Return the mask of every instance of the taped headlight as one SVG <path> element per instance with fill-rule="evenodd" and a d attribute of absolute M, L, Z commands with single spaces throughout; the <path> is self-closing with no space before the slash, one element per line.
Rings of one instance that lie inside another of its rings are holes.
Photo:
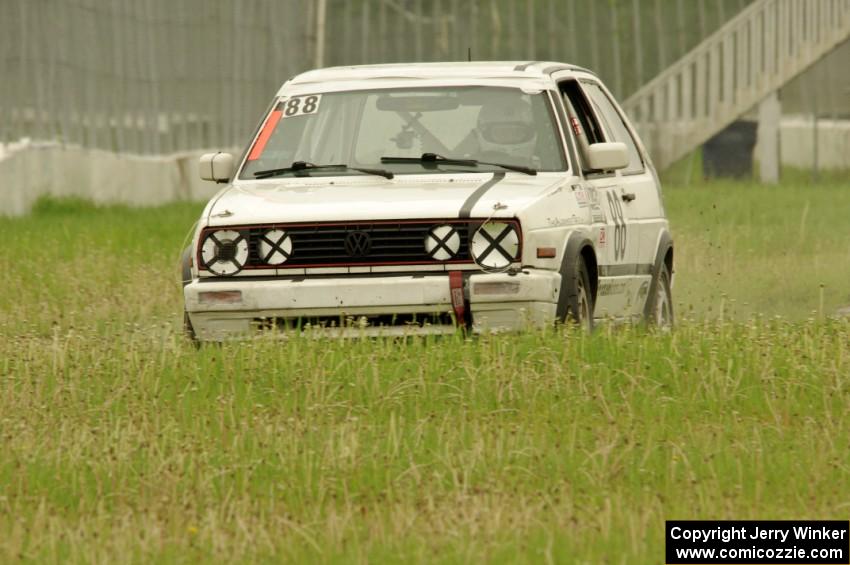
<path fill-rule="evenodd" d="M 264 263 L 271 265 L 279 265 L 288 260 L 292 253 L 292 238 L 283 230 L 275 229 L 267 232 L 262 236 L 259 242 L 258 248 L 260 260 Z"/>
<path fill-rule="evenodd" d="M 450 225 L 439 225 L 430 229 L 425 238 L 425 252 L 433 259 L 439 261 L 445 261 L 455 258 L 460 248 L 460 236 L 456 229 Z"/>
<path fill-rule="evenodd" d="M 516 260 L 519 249 L 519 235 L 514 224 L 502 222 L 487 222 L 474 232 L 471 244 L 471 252 L 476 264 L 485 269 L 504 269 Z"/>
<path fill-rule="evenodd" d="M 217 230 L 206 235 L 201 248 L 201 257 L 204 267 L 215 275 L 224 276 L 234 275 L 243 269 L 248 259 L 248 241 L 240 232 L 232 230 Z"/>

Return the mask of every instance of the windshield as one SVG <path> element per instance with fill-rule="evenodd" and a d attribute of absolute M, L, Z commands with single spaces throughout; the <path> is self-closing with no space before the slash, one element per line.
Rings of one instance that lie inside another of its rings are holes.
<path fill-rule="evenodd" d="M 418 162 L 384 164 L 381 157 L 421 157 L 425 152 L 451 157 L 528 167 L 541 171 L 560 171 L 566 168 L 562 149 L 556 130 L 552 111 L 545 93 L 529 94 L 515 88 L 493 87 L 441 87 L 434 88 L 365 90 L 306 95 L 281 99 L 266 119 L 241 171 L 240 179 L 252 179 L 257 171 L 291 167 L 295 161 L 319 165 L 343 164 L 353 167 L 384 168 L 398 174 L 488 171 L 503 170 L 491 165 L 441 164 L 436 167 Z M 336 168 L 321 170 L 294 170 L 281 176 L 357 175 L 361 172 Z"/>

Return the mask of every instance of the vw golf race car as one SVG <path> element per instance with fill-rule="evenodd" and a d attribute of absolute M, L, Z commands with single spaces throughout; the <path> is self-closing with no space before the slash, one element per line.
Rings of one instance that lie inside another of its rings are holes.
<path fill-rule="evenodd" d="M 673 247 L 656 172 L 636 132 L 605 86 L 592 72 L 568 64 L 536 62 L 472 62 L 341 67 L 310 71 L 292 78 L 281 87 L 241 158 L 213 152 L 200 158 L 200 176 L 226 185 L 206 206 L 183 264 L 186 327 L 192 336 L 203 341 L 242 337 L 264 329 L 331 328 L 340 334 L 446 333 L 460 326 L 479 332 L 541 326 L 571 319 L 590 327 L 595 317 L 672 324 Z"/>

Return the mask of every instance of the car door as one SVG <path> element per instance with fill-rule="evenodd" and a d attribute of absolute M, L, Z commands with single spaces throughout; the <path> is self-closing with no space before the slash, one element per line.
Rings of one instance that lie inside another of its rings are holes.
<path fill-rule="evenodd" d="M 657 178 L 640 149 L 633 132 L 623 114 L 611 95 L 599 81 L 582 79 L 580 83 L 582 89 L 590 100 L 603 127 L 607 141 L 614 141 L 626 144 L 629 156 L 629 165 L 616 173 L 622 190 L 620 201 L 628 221 L 628 229 L 636 244 L 635 267 L 635 275 L 640 282 L 634 304 L 641 308 L 645 300 L 645 292 L 648 288 L 657 249 L 660 232 L 666 225 Z"/>
<path fill-rule="evenodd" d="M 620 318 L 633 316 L 639 310 L 636 299 L 641 282 L 638 277 L 635 266 L 638 260 L 639 242 L 633 229 L 629 208 L 626 204 L 628 197 L 620 175 L 615 171 L 601 171 L 587 170 L 586 150 L 592 144 L 608 141 L 609 134 L 604 128 L 604 122 L 590 99 L 575 79 L 568 79 L 558 83 L 568 115 L 570 134 L 577 146 L 592 215 L 592 229 L 595 239 L 599 272 L 599 284 L 594 316 Z"/>

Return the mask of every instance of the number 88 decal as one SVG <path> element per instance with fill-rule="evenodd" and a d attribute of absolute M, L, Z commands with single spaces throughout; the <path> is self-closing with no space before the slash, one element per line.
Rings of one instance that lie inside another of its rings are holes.
<path fill-rule="evenodd" d="M 613 190 L 607 192 L 607 197 L 614 224 L 614 237 L 613 239 L 615 260 L 619 261 L 625 258 L 625 254 L 627 242 L 627 227 L 623 211 L 622 204 L 615 194 Z"/>
<path fill-rule="evenodd" d="M 283 117 L 293 117 L 308 114 L 313 114 L 317 112 L 321 99 L 321 95 L 311 95 L 305 96 L 293 97 L 281 103 Z"/>

